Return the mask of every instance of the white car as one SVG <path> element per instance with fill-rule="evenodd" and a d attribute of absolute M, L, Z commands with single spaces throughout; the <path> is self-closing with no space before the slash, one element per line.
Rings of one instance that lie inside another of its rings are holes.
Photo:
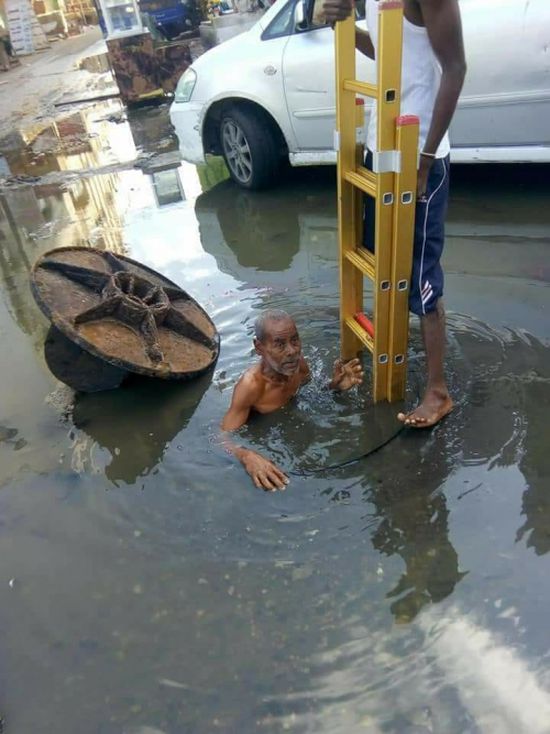
<path fill-rule="evenodd" d="M 234 181 L 251 190 L 271 184 L 285 158 L 294 166 L 334 163 L 333 134 L 335 123 L 334 36 L 331 27 L 316 25 L 313 19 L 324 0 L 278 0 L 252 29 L 204 53 L 180 78 L 170 113 L 184 160 L 198 164 L 205 161 L 205 154 L 223 155 Z M 467 80 L 451 130 L 453 162 L 550 162 L 550 0 L 460 0 L 468 66 Z M 358 53 L 357 77 L 374 82 L 374 63 Z"/>

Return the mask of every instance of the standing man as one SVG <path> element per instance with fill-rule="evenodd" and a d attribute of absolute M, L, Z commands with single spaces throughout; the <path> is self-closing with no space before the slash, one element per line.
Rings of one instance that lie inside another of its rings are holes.
<path fill-rule="evenodd" d="M 420 428 L 433 426 L 452 410 L 453 406 L 445 380 L 444 365 L 446 334 L 443 301 L 443 273 L 440 262 L 444 241 L 444 221 L 447 209 L 449 188 L 449 145 L 448 131 L 464 81 L 466 69 L 461 20 L 458 0 L 403 0 L 404 12 L 401 114 L 417 115 L 420 120 L 419 163 L 413 262 L 409 300 L 410 310 L 420 317 L 427 362 L 427 384 L 422 403 L 408 415 L 400 413 L 397 417 L 407 425 Z M 368 31 L 356 29 L 356 48 L 371 59 L 376 59 L 379 0 L 366 0 L 366 16 Z M 353 0 L 325 0 L 324 8 L 328 23 L 332 23 L 346 19 L 354 9 Z M 366 196 L 364 246 L 374 251 L 374 201 Z M 372 166 L 372 152 L 376 150 L 377 130 L 376 107 L 371 115 L 367 138 L 367 167 Z"/>

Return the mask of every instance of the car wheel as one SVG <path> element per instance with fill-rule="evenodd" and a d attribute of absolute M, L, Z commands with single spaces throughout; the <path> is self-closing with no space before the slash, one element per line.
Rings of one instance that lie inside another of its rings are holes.
<path fill-rule="evenodd" d="M 225 114 L 222 120 L 220 130 L 221 147 L 226 164 L 233 180 L 241 186 L 248 189 L 257 189 L 264 188 L 273 183 L 280 166 L 280 160 L 277 143 L 272 126 L 267 117 L 260 112 L 252 109 L 245 109 L 233 108 Z"/>

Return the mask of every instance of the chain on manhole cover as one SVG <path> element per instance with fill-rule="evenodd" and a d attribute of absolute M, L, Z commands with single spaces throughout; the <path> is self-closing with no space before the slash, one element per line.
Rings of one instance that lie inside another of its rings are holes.
<path fill-rule="evenodd" d="M 214 365 L 219 355 L 219 336 L 213 322 L 197 302 L 170 280 L 147 267 L 127 257 L 86 247 L 70 247 L 50 250 L 37 261 L 31 274 L 32 292 L 39 306 L 52 323 L 45 349 L 47 362 L 54 374 L 75 389 L 95 390 L 118 386 L 129 372 L 165 379 L 189 379 L 201 375 Z"/>

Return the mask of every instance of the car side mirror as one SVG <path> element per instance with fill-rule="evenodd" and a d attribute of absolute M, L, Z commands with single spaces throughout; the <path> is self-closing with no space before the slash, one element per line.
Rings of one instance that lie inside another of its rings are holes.
<path fill-rule="evenodd" d="M 307 30 L 308 26 L 306 4 L 305 0 L 297 0 L 294 11 L 294 19 L 295 29 L 301 31 Z"/>

